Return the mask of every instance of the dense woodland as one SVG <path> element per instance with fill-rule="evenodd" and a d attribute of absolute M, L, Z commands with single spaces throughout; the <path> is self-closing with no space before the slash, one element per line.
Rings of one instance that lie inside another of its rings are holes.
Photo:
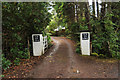
<path fill-rule="evenodd" d="M 110 57 L 116 58 L 120 58 L 120 7 L 120 2 L 114 3 L 108 2 L 104 2 L 100 3 L 96 2 L 97 6 L 95 8 L 95 2 L 93 2 L 91 7 L 87 2 L 56 2 L 51 4 L 46 2 L 32 3 L 25 3 L 27 2 L 22 3 L 16 2 L 12 2 L 14 3 L 2 3 L 2 26 L 3 30 L 2 35 L 3 42 L 2 47 L 2 64 L 3 70 L 5 70 L 13 63 L 17 65 L 19 65 L 20 58 L 21 59 L 25 59 L 30 58 L 31 55 L 32 57 L 32 42 L 31 37 L 33 33 L 43 33 L 45 36 L 47 32 L 54 33 L 54 29 L 61 25 L 61 26 L 65 26 L 65 31 L 66 37 L 74 38 L 75 41 L 77 41 L 77 45 L 76 50 L 77 53 L 80 53 L 80 38 L 79 34 L 81 30 L 89 30 L 91 34 L 92 52 L 94 55 L 98 55 L 103 57 L 105 58 L 107 57 L 112 58 Z M 54 9 L 52 14 L 48 13 L 49 7 L 49 6 L 53 6 Z M 57 13 L 56 15 L 53 13 Z M 102 6 L 101 7 L 101 8 L 98 7 Z"/>
<path fill-rule="evenodd" d="M 76 52 L 80 53 L 80 35 L 79 37 L 80 31 L 85 30 L 89 30 L 91 34 L 91 36 L 92 50 L 91 50 L 93 54 L 94 55 L 106 58 L 107 57 L 113 57 L 120 58 L 120 23 L 120 2 L 115 3 L 111 2 L 104 2 L 100 3 L 96 2 L 97 5 L 95 7 L 95 2 L 92 2 L 92 4 L 90 7 L 89 3 L 84 2 L 80 2 L 76 3 L 77 2 L 72 2 L 60 3 L 56 2 L 55 5 L 53 5 L 57 13 L 56 19 L 58 19 L 58 24 L 66 27 L 66 31 L 65 31 L 67 35 L 74 38 L 75 41 L 77 41 L 78 46 L 76 50 Z M 55 22 L 54 19 L 53 21 Z"/>
<path fill-rule="evenodd" d="M 2 58 L 3 64 L 2 66 L 4 70 L 5 69 L 9 68 L 7 66 L 11 64 L 11 62 L 14 62 L 17 66 L 19 63 L 20 59 L 25 59 L 30 58 L 30 55 L 32 55 L 32 40 L 31 38 L 32 34 L 37 33 L 44 33 L 44 30 L 49 23 L 52 15 L 48 12 L 48 8 L 46 8 L 50 5 L 47 3 L 26 3 L 28 2 L 20 3 L 16 2 L 12 3 L 3 3 L 2 6 L 2 22 L 3 32 L 2 34 L 3 42 L 2 46 L 3 50 L 3 55 L 1 56 L 5 56 Z"/>

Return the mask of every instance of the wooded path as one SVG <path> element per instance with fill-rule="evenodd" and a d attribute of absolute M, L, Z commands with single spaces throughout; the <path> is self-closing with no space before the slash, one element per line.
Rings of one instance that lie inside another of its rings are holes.
<path fill-rule="evenodd" d="M 43 60 L 43 61 L 38 63 L 38 65 L 34 67 L 33 71 L 32 69 L 28 76 L 25 77 L 30 78 L 107 78 L 117 78 L 118 76 L 118 66 L 117 61 L 116 61 L 109 59 L 110 60 L 104 59 L 98 59 L 94 57 L 86 56 L 80 56 L 79 54 L 75 53 L 75 43 L 70 40 L 64 37 L 52 37 L 52 39 L 54 43 L 54 45 L 48 54 Z"/>

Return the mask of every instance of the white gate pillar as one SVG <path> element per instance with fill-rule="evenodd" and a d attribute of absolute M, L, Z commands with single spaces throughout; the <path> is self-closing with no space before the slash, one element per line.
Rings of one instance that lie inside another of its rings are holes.
<path fill-rule="evenodd" d="M 42 34 L 32 34 L 32 38 L 33 46 L 33 55 L 36 56 L 41 56 L 43 51 L 43 38 Z"/>
<path fill-rule="evenodd" d="M 90 32 L 84 31 L 85 32 L 81 32 L 80 35 L 80 39 L 81 49 L 82 55 L 90 55 Z"/>

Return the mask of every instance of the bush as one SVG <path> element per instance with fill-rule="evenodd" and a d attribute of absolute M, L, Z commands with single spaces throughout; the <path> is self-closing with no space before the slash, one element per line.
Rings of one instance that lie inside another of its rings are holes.
<path fill-rule="evenodd" d="M 17 57 L 21 59 L 25 59 L 29 58 L 30 54 L 28 52 L 28 48 L 25 48 L 25 50 L 20 50 L 20 48 L 17 47 L 13 48 L 10 50 L 13 55 L 14 53 L 13 58 L 14 59 Z"/>
<path fill-rule="evenodd" d="M 12 64 L 10 60 L 7 60 L 4 56 L 4 54 L 2 54 L 2 68 L 3 70 L 7 70 L 11 64 Z"/>
<path fill-rule="evenodd" d="M 80 48 L 76 48 L 76 53 L 80 53 Z"/>
<path fill-rule="evenodd" d="M 118 37 L 115 27 L 119 25 L 116 25 L 116 24 L 112 22 L 113 21 L 108 18 L 109 15 L 106 15 L 106 19 L 105 17 L 104 20 L 91 20 L 90 24 L 91 23 L 93 28 L 92 29 L 92 36 L 91 40 L 92 40 L 93 51 L 96 52 L 102 56 L 101 54 L 105 55 L 104 54 L 108 57 L 113 57 L 117 56 L 118 52 L 119 54 L 119 49 L 118 45 L 119 47 Z"/>

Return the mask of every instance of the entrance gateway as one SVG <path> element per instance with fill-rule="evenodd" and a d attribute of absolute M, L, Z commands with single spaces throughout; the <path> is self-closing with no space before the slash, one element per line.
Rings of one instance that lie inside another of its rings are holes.
<path fill-rule="evenodd" d="M 90 55 L 90 32 L 88 31 L 81 31 L 80 35 L 80 39 L 81 49 L 82 55 Z"/>

